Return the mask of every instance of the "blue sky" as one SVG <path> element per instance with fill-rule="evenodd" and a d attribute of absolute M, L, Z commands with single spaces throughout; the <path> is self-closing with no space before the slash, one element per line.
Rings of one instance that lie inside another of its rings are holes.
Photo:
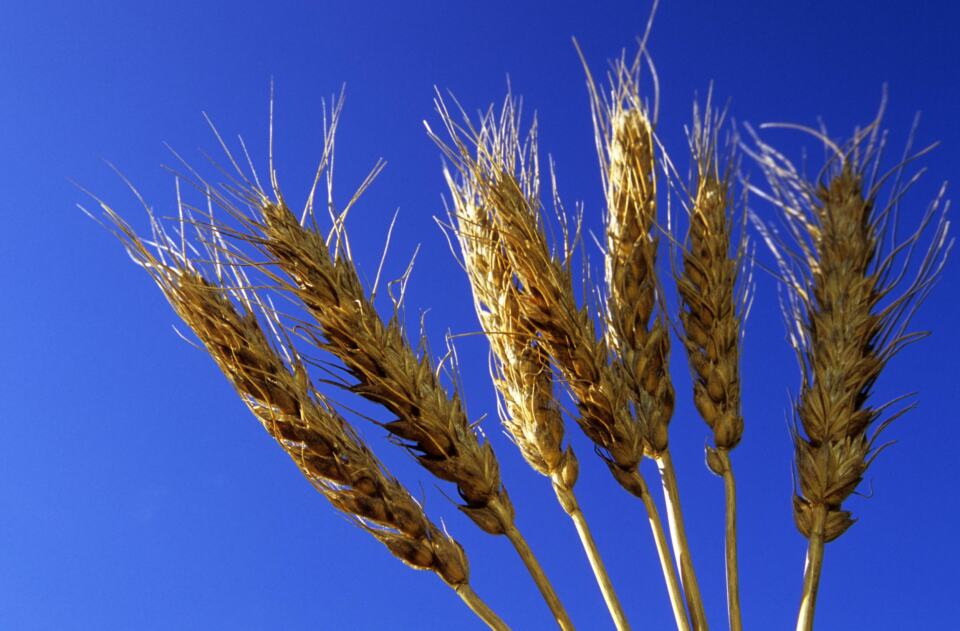
<path fill-rule="evenodd" d="M 584 201 L 589 226 L 598 226 L 602 200 L 583 75 L 569 38 L 576 35 L 595 70 L 632 43 L 646 21 L 646 2 L 489 2 L 481 3 L 256 3 L 170 2 L 6 3 L 0 12 L 0 128 L 5 236 L 0 252 L 0 283 L 5 297 L 0 356 L 0 629 L 357 629 L 468 628 L 476 622 L 437 577 L 408 570 L 326 504 L 250 416 L 208 357 L 175 336 L 176 318 L 143 272 L 130 264 L 116 242 L 74 207 L 83 197 L 69 178 L 98 194 L 143 228 L 142 210 L 102 160 L 114 162 L 163 215 L 175 201 L 166 142 L 198 164 L 217 147 L 200 114 L 206 110 L 228 137 L 243 134 L 261 167 L 265 162 L 269 81 L 276 82 L 277 164 L 289 199 L 301 200 L 321 147 L 320 101 L 347 83 L 347 102 L 336 156 L 339 192 L 345 195 L 380 156 L 389 166 L 355 212 L 350 225 L 359 266 L 372 278 L 391 214 L 401 210 L 386 273 L 399 275 L 417 244 L 422 246 L 407 298 L 411 314 L 428 308 L 427 330 L 438 348 L 444 333 L 476 331 L 468 288 L 433 220 L 443 210 L 441 160 L 420 122 L 432 120 L 433 85 L 452 91 L 470 111 L 502 99 L 507 79 L 540 121 L 541 149 L 555 158 L 565 201 Z M 886 81 L 892 147 L 900 148 L 915 112 L 923 112 L 918 142 L 942 141 L 903 212 L 912 217 L 960 164 L 958 9 L 953 2 L 726 2 L 667 1 L 660 9 L 650 44 L 662 81 L 660 137 L 680 160 L 692 99 L 711 82 L 739 122 L 787 121 L 815 125 L 820 116 L 837 137 L 872 118 Z M 953 263 L 915 322 L 935 335 L 897 358 L 878 385 L 876 402 L 918 389 L 920 406 L 888 431 L 897 442 L 871 468 L 862 498 L 850 501 L 860 523 L 827 550 L 817 621 L 823 629 L 941 628 L 954 620 L 958 501 L 954 486 L 958 399 L 955 384 L 959 280 Z M 739 482 L 742 598 L 748 628 L 785 629 L 795 617 L 805 546 L 791 519 L 791 448 L 784 412 L 800 380 L 778 316 L 775 283 L 761 274 L 743 356 L 745 439 L 734 454 Z M 484 421 L 524 530 L 580 629 L 608 629 L 608 620 L 579 547 L 545 480 L 530 471 L 497 426 L 483 340 L 474 336 L 458 343 L 470 415 Z M 637 628 L 670 628 L 671 618 L 642 507 L 615 484 L 577 429 L 569 428 L 583 471 L 578 491 L 629 616 Z M 394 472 L 425 498 L 428 511 L 463 543 L 471 557 L 474 587 L 517 629 L 549 628 L 546 610 L 506 542 L 483 535 L 457 512 L 438 487 L 368 424 L 361 428 Z M 672 359 L 679 403 L 670 434 L 701 584 L 714 628 L 724 627 L 721 483 L 702 466 L 706 426 L 695 416 L 682 354 Z M 767 136 L 796 158 L 804 144 L 795 133 Z"/>

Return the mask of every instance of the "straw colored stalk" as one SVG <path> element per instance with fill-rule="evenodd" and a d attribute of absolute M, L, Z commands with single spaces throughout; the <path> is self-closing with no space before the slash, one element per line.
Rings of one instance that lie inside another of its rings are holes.
<path fill-rule="evenodd" d="M 643 48 L 630 66 L 622 59 L 614 63 L 609 97 L 602 98 L 588 71 L 588 87 L 590 92 L 598 151 L 607 204 L 606 261 L 608 335 L 619 364 L 644 436 L 646 454 L 658 463 L 667 508 L 674 551 L 693 627 L 698 630 L 708 627 L 685 529 L 676 474 L 669 449 L 668 426 L 674 407 L 674 392 L 669 373 L 669 329 L 661 299 L 662 294 L 656 274 L 657 238 L 654 233 L 656 221 L 656 166 L 653 124 L 639 97 L 639 80 Z"/>
<path fill-rule="evenodd" d="M 712 431 L 714 447 L 706 447 L 708 468 L 724 480 L 725 498 L 725 543 L 728 615 L 731 631 L 740 631 L 742 627 L 739 598 L 736 523 L 736 487 L 729 451 L 740 442 L 743 431 L 740 398 L 739 356 L 745 292 L 738 294 L 738 277 L 743 259 L 744 243 L 742 236 L 737 246 L 733 245 L 734 223 L 730 193 L 731 164 L 718 165 L 717 134 L 723 117 L 712 112 L 708 101 L 705 116 L 702 121 L 695 107 L 693 129 L 690 139 L 693 156 L 697 166 L 697 178 L 689 207 L 689 224 L 683 251 L 683 267 L 676 279 L 682 304 L 680 315 L 683 331 L 682 338 L 693 375 L 693 392 L 696 408 Z"/>
<path fill-rule="evenodd" d="M 588 308 L 579 308 L 574 295 L 569 255 L 563 261 L 552 254 L 540 220 L 539 175 L 537 167 L 535 125 L 522 145 L 519 136 L 519 115 L 512 99 L 508 96 L 498 125 L 488 113 L 481 131 L 465 130 L 478 153 L 475 158 L 461 135 L 464 131 L 453 120 L 441 100 L 437 104 L 454 147 L 446 146 L 438 137 L 433 137 L 460 171 L 463 178 L 476 184 L 476 194 L 491 218 L 512 273 L 519 282 L 518 302 L 520 318 L 538 334 L 537 343 L 551 358 L 577 403 L 577 423 L 588 437 L 596 444 L 615 479 L 627 490 L 642 500 L 646 509 L 678 628 L 688 629 L 681 590 L 657 508 L 638 469 L 644 453 L 644 426 L 631 418 L 628 394 L 621 371 L 611 366 L 606 342 L 597 336 L 593 317 Z"/>
<path fill-rule="evenodd" d="M 104 209 L 134 260 L 149 272 L 179 316 L 189 325 L 256 417 L 307 478 L 336 508 L 384 544 L 395 556 L 412 568 L 431 571 L 441 577 L 491 629 L 505 630 L 509 627 L 471 590 L 467 557 L 459 544 L 427 517 L 422 507 L 399 481 L 392 477 L 346 421 L 312 387 L 306 369 L 292 349 L 280 343 L 286 362 L 261 328 L 246 290 L 230 290 L 209 281 L 168 239 L 159 246 L 174 254 L 172 264 L 157 258 L 123 220 L 104 205 Z M 231 299 L 231 293 L 243 302 L 242 308 Z M 162 228 L 154 233 L 164 237 Z"/>
<path fill-rule="evenodd" d="M 472 287 L 476 311 L 492 351 L 492 376 L 501 400 L 500 413 L 502 422 L 530 466 L 551 480 L 559 502 L 574 523 L 603 596 L 617 629 L 629 629 L 629 625 L 574 492 L 579 463 L 571 446 L 563 448 L 564 428 L 561 411 L 553 392 L 553 376 L 548 356 L 537 340 L 535 333 L 521 317 L 518 290 L 496 229 L 488 212 L 477 195 L 476 183 L 469 180 L 458 183 L 450 172 L 444 173 L 453 198 L 452 218 L 463 259 L 463 265 Z"/>
<path fill-rule="evenodd" d="M 811 130 L 835 154 L 816 185 L 807 181 L 773 149 L 760 142 L 759 159 L 771 185 L 767 195 L 784 210 L 793 248 L 767 230 L 764 235 L 779 257 L 781 271 L 792 291 L 786 311 L 793 341 L 802 369 L 802 386 L 796 405 L 795 443 L 799 488 L 794 497 L 794 515 L 798 529 L 809 540 L 797 630 L 812 629 L 825 544 L 841 536 L 855 521 L 843 503 L 853 494 L 880 448 L 875 445 L 879 434 L 888 424 L 912 405 L 887 415 L 889 404 L 877 406 L 870 403 L 872 387 L 887 363 L 902 347 L 926 334 L 907 331 L 912 316 L 939 276 L 952 242 L 947 240 L 946 204 L 942 202 L 943 189 L 921 217 L 916 231 L 898 241 L 898 211 L 902 197 L 917 177 L 903 178 L 904 165 L 926 151 L 909 156 L 888 174 L 877 177 L 884 136 L 879 134 L 879 118 L 843 148 Z M 878 203 L 880 191 L 891 181 L 888 204 Z"/>
<path fill-rule="evenodd" d="M 517 550 L 561 628 L 574 628 L 553 588 L 514 521 L 514 508 L 500 479 L 497 460 L 489 443 L 481 444 L 464 411 L 458 392 L 450 396 L 439 382 L 438 371 L 425 351 L 420 358 L 406 338 L 398 314 L 386 322 L 379 316 L 363 288 L 352 260 L 340 248 L 334 254 L 317 230 L 305 227 L 285 204 L 274 179 L 274 199 L 270 198 L 255 187 L 248 191 L 260 216 L 249 223 L 256 234 L 246 237 L 266 252 L 268 259 L 260 268 L 276 265 L 292 282 L 282 281 L 286 289 L 302 301 L 317 324 L 314 337 L 318 346 L 337 357 L 356 381 L 349 389 L 389 410 L 397 418 L 383 426 L 413 454 L 421 465 L 437 477 L 455 484 L 463 504 L 458 507 L 487 533 L 506 536 Z"/>

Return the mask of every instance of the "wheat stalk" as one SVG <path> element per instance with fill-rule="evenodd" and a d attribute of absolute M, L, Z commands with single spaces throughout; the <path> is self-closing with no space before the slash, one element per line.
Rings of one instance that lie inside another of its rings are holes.
<path fill-rule="evenodd" d="M 732 159 L 722 165 L 718 153 L 718 133 L 723 123 L 723 114 L 712 111 L 709 96 L 703 118 L 695 105 L 693 126 L 689 140 L 697 172 L 696 185 L 689 194 L 689 225 L 684 243 L 682 272 L 675 275 L 682 304 L 680 315 L 683 331 L 682 338 L 693 375 L 694 402 L 699 413 L 712 431 L 714 447 L 706 447 L 706 460 L 710 471 L 723 478 L 725 495 L 725 544 L 728 614 L 731 631 L 741 631 L 742 625 L 739 597 L 736 522 L 736 486 L 729 452 L 741 441 L 743 430 L 740 397 L 740 371 L 739 362 L 743 320 L 748 308 L 748 292 L 738 289 L 739 273 L 745 260 L 745 240 L 742 233 L 738 243 L 733 246 L 734 224 L 731 194 Z"/>
<path fill-rule="evenodd" d="M 445 581 L 491 629 L 505 630 L 509 627 L 476 595 L 469 583 L 469 566 L 463 547 L 429 519 L 422 508 L 405 487 L 389 473 L 349 424 L 312 386 L 306 368 L 294 349 L 280 337 L 277 315 L 251 293 L 243 273 L 235 274 L 237 285 L 229 289 L 221 282 L 210 282 L 189 257 L 187 247 L 179 247 L 151 215 L 155 247 L 154 251 L 112 210 L 100 204 L 132 259 L 150 274 L 180 318 L 193 330 L 213 359 L 263 426 L 286 452 L 313 486 L 336 508 L 384 544 L 398 558 L 412 568 L 432 571 Z M 272 344 L 255 316 L 257 306 L 275 321 L 276 344 Z"/>
<path fill-rule="evenodd" d="M 520 316 L 538 335 L 538 342 L 551 358 L 577 402 L 577 423 L 588 437 L 602 450 L 601 454 L 615 478 L 627 490 L 642 500 L 647 511 L 678 628 L 687 629 L 682 596 L 657 508 L 638 469 L 644 450 L 644 427 L 630 416 L 628 391 L 621 371 L 609 363 L 609 353 L 605 341 L 597 336 L 594 321 L 589 309 L 578 307 L 573 291 L 569 249 L 563 261 L 552 255 L 540 218 L 539 173 L 536 159 L 536 128 L 534 124 L 526 141 L 520 143 L 518 111 L 509 97 L 501 121 L 508 131 L 500 135 L 503 142 L 484 143 L 483 134 L 469 127 L 460 128 L 440 99 L 437 105 L 454 145 L 444 150 L 463 176 L 476 184 L 476 191 L 492 220 L 513 276 L 517 278 Z M 477 150 L 477 157 L 473 156 L 468 142 Z"/>
<path fill-rule="evenodd" d="M 571 446 L 563 447 L 564 427 L 561 410 L 554 396 L 553 374 L 547 353 L 538 340 L 535 331 L 521 316 L 520 294 L 491 213 L 496 211 L 485 206 L 482 185 L 469 173 L 463 173 L 459 182 L 449 170 L 444 172 L 453 200 L 451 223 L 459 244 L 463 263 L 473 291 L 476 312 L 490 345 L 493 358 L 492 376 L 502 402 L 500 413 L 502 422 L 530 466 L 551 480 L 559 503 L 574 523 L 609 611 L 618 629 L 629 629 L 628 623 L 574 491 L 580 465 Z M 512 140 L 512 99 L 508 97 L 498 125 L 491 110 L 482 120 L 479 135 L 483 148 L 478 154 L 498 154 L 515 144 Z"/>
<path fill-rule="evenodd" d="M 657 201 L 655 139 L 651 114 L 640 98 L 640 73 L 646 53 L 642 42 L 638 54 L 629 65 L 623 57 L 612 64 L 609 95 L 601 95 L 584 60 L 607 208 L 606 219 L 606 263 L 608 336 L 630 393 L 635 413 L 644 433 L 645 454 L 655 460 L 661 475 L 674 551 L 693 628 L 698 630 L 708 628 L 682 514 L 678 484 L 669 448 L 668 429 L 674 406 L 674 392 L 669 372 L 669 328 L 656 271 L 658 238 L 655 233 Z"/>
<path fill-rule="evenodd" d="M 887 414 L 889 405 L 870 404 L 872 387 L 885 365 L 901 348 L 926 334 L 909 330 L 910 319 L 938 279 L 950 247 L 943 188 L 921 217 L 916 230 L 903 238 L 898 237 L 900 201 L 917 177 L 903 178 L 905 165 L 927 150 L 910 154 L 910 142 L 903 161 L 887 174 L 878 175 L 886 136 L 879 131 L 881 116 L 841 147 L 820 132 L 809 130 L 833 155 L 814 185 L 783 157 L 759 140 L 756 154 L 768 180 L 770 190 L 763 193 L 783 210 L 790 242 L 761 225 L 768 244 L 778 256 L 780 270 L 791 292 L 785 311 L 802 372 L 802 387 L 796 403 L 795 449 L 799 488 L 794 497 L 794 516 L 798 529 L 809 541 L 797 630 L 812 630 L 825 544 L 842 535 L 855 521 L 843 504 L 857 489 L 867 468 L 882 449 L 875 442 L 887 425 L 912 406 Z M 889 188 L 888 202 L 881 201 L 879 194 Z"/>

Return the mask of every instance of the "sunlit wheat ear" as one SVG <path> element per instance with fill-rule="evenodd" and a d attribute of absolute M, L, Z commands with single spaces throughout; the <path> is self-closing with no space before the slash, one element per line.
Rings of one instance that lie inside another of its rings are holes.
<path fill-rule="evenodd" d="M 494 210 L 487 206 L 482 183 L 469 172 L 456 174 L 444 171 L 453 202 L 449 226 L 460 246 L 462 264 L 472 287 L 476 311 L 491 348 L 491 373 L 500 398 L 500 414 L 502 422 L 530 466 L 551 480 L 559 502 L 574 523 L 609 610 L 618 629 L 629 629 L 628 623 L 574 492 L 579 466 L 573 448 L 563 446 L 564 427 L 561 409 L 554 395 L 553 373 L 548 354 L 534 328 L 522 315 L 520 292 L 492 214 Z M 508 105 L 499 124 L 490 111 L 482 118 L 479 136 L 487 151 L 497 152 L 504 141 L 503 133 L 508 132 L 512 110 Z"/>
<path fill-rule="evenodd" d="M 668 427 L 674 404 L 674 394 L 668 368 L 669 348 L 669 330 L 660 303 L 660 291 L 656 274 L 658 238 L 655 232 L 657 201 L 655 142 L 649 113 L 639 100 L 636 71 L 620 61 L 614 65 L 616 73 L 611 93 L 604 103 L 594 91 L 593 102 L 607 206 L 606 223 L 606 275 L 608 294 L 609 339 L 623 367 L 638 416 L 645 427 L 648 448 L 653 455 L 664 451 L 668 444 Z"/>
<path fill-rule="evenodd" d="M 906 345 L 926 334 L 909 331 L 910 320 L 941 274 L 950 245 L 943 188 L 924 213 L 911 213 L 915 230 L 904 234 L 899 215 L 904 195 L 918 177 L 904 175 L 905 166 L 930 148 L 912 153 L 909 144 L 903 160 L 887 173 L 879 172 L 885 140 L 879 118 L 842 147 L 829 140 L 824 133 L 807 130 L 823 142 L 831 157 L 814 184 L 767 144 L 757 140 L 756 156 L 768 179 L 767 196 L 784 211 L 785 235 L 765 229 L 765 238 L 777 257 L 790 293 L 785 312 L 802 373 L 801 391 L 796 402 L 795 447 L 799 486 L 794 499 L 794 515 L 798 528 L 810 541 L 798 629 L 811 629 L 824 545 L 842 535 L 855 521 L 843 503 L 854 493 L 878 450 L 876 440 L 883 429 L 906 409 L 889 414 L 888 406 L 871 403 L 871 389 L 888 361 Z"/>
<path fill-rule="evenodd" d="M 103 209 L 131 257 L 150 274 L 176 312 L 192 330 L 265 429 L 289 455 L 306 478 L 339 510 L 383 543 L 397 557 L 411 567 L 436 573 L 492 628 L 505 629 L 506 625 L 478 598 L 469 585 L 469 568 L 466 555 L 459 544 L 427 518 L 422 507 L 401 484 L 391 476 L 354 430 L 313 387 L 303 363 L 281 335 L 277 315 L 258 298 L 242 273 L 233 268 L 235 285 L 229 288 L 204 276 L 201 267 L 190 260 L 190 251 L 169 237 L 160 224 L 153 220 L 154 248 L 148 247 L 117 214 L 104 205 Z M 271 343 L 256 316 L 257 309 L 270 319 L 275 341 Z"/>
<path fill-rule="evenodd" d="M 577 475 L 576 458 L 572 451 L 563 447 L 564 429 L 560 408 L 553 395 L 553 377 L 548 357 L 537 341 L 535 331 L 521 318 L 519 294 L 497 231 L 469 182 L 456 184 L 451 173 L 446 174 L 453 197 L 452 215 L 465 269 L 473 291 L 476 310 L 482 327 L 490 343 L 493 359 L 492 373 L 497 390 L 502 400 L 501 420 L 529 464 L 536 470 L 566 488 L 573 488 Z"/>

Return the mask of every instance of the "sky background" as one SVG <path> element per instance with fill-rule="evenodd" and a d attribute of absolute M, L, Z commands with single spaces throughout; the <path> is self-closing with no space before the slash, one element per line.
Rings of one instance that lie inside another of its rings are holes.
<path fill-rule="evenodd" d="M 177 319 L 143 271 L 130 264 L 116 241 L 74 206 L 85 199 L 70 178 L 105 198 L 137 227 L 145 227 L 143 210 L 102 160 L 115 162 L 162 215 L 175 207 L 166 141 L 196 164 L 218 149 L 200 114 L 206 110 L 230 139 L 242 134 L 260 168 L 265 166 L 269 81 L 276 81 L 276 161 L 288 198 L 300 205 L 320 151 L 322 99 L 347 84 L 347 102 L 338 143 L 337 184 L 342 201 L 379 156 L 389 164 L 348 224 L 360 268 L 372 278 L 392 212 L 401 211 L 385 275 L 398 276 L 418 243 L 422 246 L 407 298 L 412 319 L 427 308 L 426 331 L 439 349 L 444 333 L 477 331 L 468 288 L 433 220 L 443 210 L 441 160 L 420 121 L 439 122 L 432 110 L 433 86 L 452 91 L 470 112 L 502 99 L 508 74 L 514 90 L 539 117 L 542 155 L 554 156 L 565 202 L 584 201 L 588 227 L 598 229 L 602 199 L 583 75 L 569 38 L 576 36 L 596 72 L 644 29 L 647 2 L 488 2 L 481 3 L 245 2 L 6 2 L 0 10 L 0 113 L 3 324 L 0 335 L 0 629 L 351 629 L 480 628 L 475 619 L 435 575 L 410 571 L 326 504 L 252 418 L 207 356 L 176 337 Z M 819 116 L 837 137 L 874 117 L 884 81 L 889 84 L 891 147 L 901 147 L 915 111 L 924 113 L 917 141 L 944 143 L 922 163 L 930 170 L 908 199 L 904 217 L 913 218 L 960 163 L 958 6 L 954 2 L 736 2 L 667 1 L 660 9 L 650 44 L 662 81 L 660 136 L 682 166 L 692 99 L 714 81 L 716 94 L 742 122 L 788 121 L 816 126 Z M 860 522 L 827 549 L 817 617 L 820 629 L 944 628 L 955 621 L 958 503 L 954 482 L 957 444 L 958 277 L 954 260 L 915 323 L 935 336 L 899 355 L 878 385 L 875 402 L 918 389 L 920 406 L 888 431 L 897 442 L 870 468 L 862 497 L 849 502 Z M 800 379 L 777 312 L 775 283 L 761 273 L 742 362 L 746 435 L 734 455 L 739 484 L 742 603 L 748 629 L 787 629 L 796 615 L 806 543 L 791 523 L 791 446 L 784 414 Z M 528 468 L 497 425 L 483 338 L 469 336 L 458 343 L 471 419 L 482 416 L 524 531 L 580 629 L 611 628 L 574 533 L 545 480 Z M 637 628 L 670 628 L 672 620 L 642 505 L 617 486 L 577 428 L 568 429 L 582 466 L 577 490 L 628 615 Z M 436 485 L 371 425 L 360 426 L 382 458 L 467 549 L 475 588 L 516 629 L 550 628 L 547 611 L 507 542 L 483 535 L 445 499 L 452 487 Z M 706 428 L 693 409 L 684 357 L 675 351 L 673 362 L 678 404 L 670 433 L 694 556 L 713 628 L 724 628 L 722 484 L 702 465 Z M 823 152 L 794 132 L 766 135 L 793 158 L 810 147 L 813 165 Z"/>

